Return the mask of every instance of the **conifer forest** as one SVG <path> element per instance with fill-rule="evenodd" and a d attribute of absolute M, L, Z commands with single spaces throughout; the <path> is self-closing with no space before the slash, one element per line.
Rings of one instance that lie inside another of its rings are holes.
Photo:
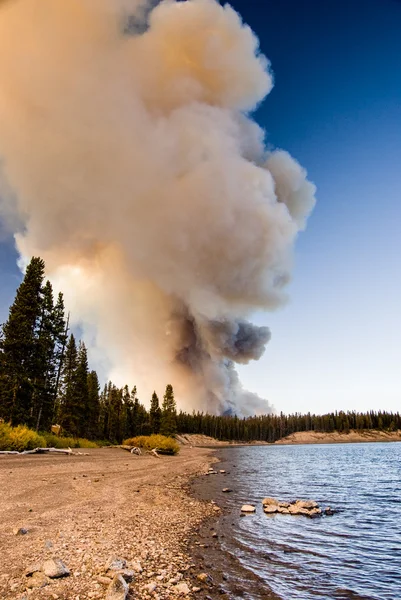
<path fill-rule="evenodd" d="M 140 400 L 136 386 L 119 388 L 110 381 L 101 387 L 97 373 L 89 367 L 87 349 L 84 342 L 77 340 L 69 330 L 69 320 L 61 292 L 55 297 L 51 283 L 45 279 L 45 263 L 40 257 L 33 257 L 26 270 L 24 278 L 17 291 L 6 322 L 2 325 L 0 333 L 0 418 L 14 426 L 22 424 L 38 431 L 50 431 L 52 425 L 60 425 L 64 434 L 74 437 L 118 443 L 135 436 L 156 433 L 172 436 L 177 433 L 202 434 L 223 440 L 246 441 L 255 440 L 273 442 L 295 432 L 304 431 L 328 432 L 373 429 L 392 431 L 401 429 L 401 414 L 386 412 L 338 412 L 321 415 L 309 414 L 269 414 L 244 418 L 233 415 L 213 415 L 197 411 L 187 413 L 177 410 L 173 387 L 167 384 L 161 401 L 155 391 L 147 401 Z"/>

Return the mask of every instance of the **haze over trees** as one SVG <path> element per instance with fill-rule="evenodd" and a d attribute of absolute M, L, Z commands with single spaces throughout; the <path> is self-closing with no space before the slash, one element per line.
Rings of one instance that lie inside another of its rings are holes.
<path fill-rule="evenodd" d="M 292 433 L 303 431 L 328 432 L 373 429 L 392 431 L 401 430 L 401 417 L 399 413 L 377 412 L 372 411 L 364 413 L 341 411 L 323 415 L 305 414 L 272 414 L 243 418 L 233 415 L 216 416 L 197 411 L 190 414 L 177 410 L 172 384 L 166 386 L 161 407 L 155 390 L 152 395 L 149 411 L 140 400 L 136 386 L 119 388 L 110 381 L 101 389 L 97 373 L 89 367 L 86 345 L 69 333 L 62 293 L 55 299 L 51 283 L 45 280 L 45 264 L 41 258 L 34 257 L 28 265 L 23 281 L 18 289 L 7 320 L 0 329 L 0 418 L 14 426 L 22 424 L 38 431 L 49 431 L 53 423 L 61 425 L 63 433 L 74 437 L 121 443 L 125 439 L 157 433 L 173 437 L 177 433 L 203 434 L 223 440 L 247 441 L 254 440 L 273 442 Z"/>

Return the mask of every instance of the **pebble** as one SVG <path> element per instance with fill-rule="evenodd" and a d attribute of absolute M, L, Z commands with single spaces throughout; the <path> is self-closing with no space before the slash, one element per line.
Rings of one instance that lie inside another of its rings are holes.
<path fill-rule="evenodd" d="M 57 559 L 50 559 L 45 561 L 42 565 L 42 570 L 45 575 L 53 579 L 68 576 L 70 575 L 70 571 L 61 559 L 55 558 Z"/>
<path fill-rule="evenodd" d="M 128 593 L 129 589 L 128 585 L 121 575 L 116 574 L 113 579 L 108 588 L 106 596 L 106 600 L 126 600 Z"/>

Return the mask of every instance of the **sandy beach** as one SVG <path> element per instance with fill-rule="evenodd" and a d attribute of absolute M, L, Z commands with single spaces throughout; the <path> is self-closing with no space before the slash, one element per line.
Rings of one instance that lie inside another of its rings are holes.
<path fill-rule="evenodd" d="M 208 584 L 197 579 L 203 564 L 194 562 L 188 553 L 188 547 L 199 531 L 200 523 L 216 514 L 212 504 L 196 499 L 188 495 L 188 482 L 191 476 L 206 472 L 213 458 L 211 450 L 200 448 L 183 448 L 178 456 L 157 458 L 146 455 L 137 457 L 117 448 L 89 450 L 89 456 L 40 455 L 32 456 L 0 456 L 0 486 L 1 492 L 0 515 L 0 599 L 5 600 L 81 600 L 105 598 L 114 572 L 107 569 L 107 562 L 113 557 L 125 560 L 127 569 L 134 572 L 128 599 L 188 597 L 205 598 L 215 596 Z M 45 587 L 29 589 L 34 579 L 25 575 L 32 567 L 52 558 L 63 560 L 71 575 L 58 579 L 47 579 Z M 28 531 L 22 535 L 16 534 L 20 527 Z M 217 597 L 225 590 L 216 591 Z"/>

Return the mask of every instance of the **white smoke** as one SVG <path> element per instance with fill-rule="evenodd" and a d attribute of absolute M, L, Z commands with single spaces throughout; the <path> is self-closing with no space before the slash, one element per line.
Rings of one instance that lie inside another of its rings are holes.
<path fill-rule="evenodd" d="M 0 4 L 0 151 L 3 183 L 0 213 L 14 228 L 17 246 L 22 256 L 40 255 L 45 259 L 51 279 L 64 291 L 74 319 L 82 323 L 86 337 L 92 339 L 98 354 L 109 363 L 109 375 L 119 383 L 134 382 L 146 393 L 171 381 L 182 407 L 220 411 L 230 409 L 243 414 L 269 411 L 267 402 L 243 390 L 233 365 L 261 357 L 270 334 L 267 328 L 254 326 L 246 320 L 255 309 L 273 309 L 285 300 L 284 288 L 290 277 L 292 246 L 314 204 L 315 187 L 306 180 L 306 173 L 285 151 L 265 152 L 263 131 L 248 116 L 273 87 L 268 61 L 259 53 L 257 38 L 230 6 L 221 7 L 215 0 L 164 1 L 130 0 L 10 0 Z"/>

